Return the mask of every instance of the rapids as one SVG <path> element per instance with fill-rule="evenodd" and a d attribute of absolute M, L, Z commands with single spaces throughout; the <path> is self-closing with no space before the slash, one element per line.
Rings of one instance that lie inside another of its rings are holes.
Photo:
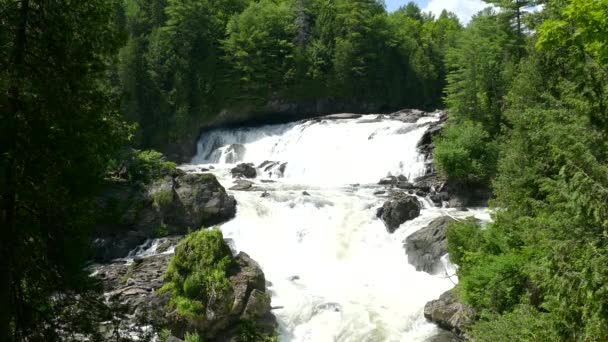
<path fill-rule="evenodd" d="M 436 217 L 448 214 L 455 217 L 476 216 L 483 220 L 489 220 L 485 209 L 472 209 L 466 212 L 434 207 L 427 199 L 419 198 L 424 206 L 419 217 L 405 223 L 393 234 L 389 234 L 374 212 L 387 198 L 373 194 L 382 188 L 377 185 L 378 180 L 388 175 L 404 175 L 410 179 L 423 175 L 425 170 L 424 158 L 417 152 L 416 145 L 424 133 L 428 123 L 439 119 L 436 114 L 419 119 L 415 124 L 368 115 L 358 119 L 312 120 L 263 127 L 215 130 L 204 134 L 198 144 L 198 152 L 190 164 L 181 167 L 191 172 L 200 172 L 201 168 L 210 169 L 227 189 L 234 185 L 230 170 L 236 163 L 249 162 L 257 166 L 266 161 L 277 161 L 277 166 L 266 171 L 259 167 L 252 191 L 229 191 L 238 201 L 236 218 L 220 226 L 226 239 L 230 239 L 235 249 L 247 253 L 260 264 L 266 276 L 272 296 L 273 311 L 279 321 L 281 341 L 424 341 L 438 334 L 438 328 L 423 318 L 423 308 L 426 302 L 436 298 L 454 285 L 454 270 L 448 260 L 444 260 L 446 275 L 432 275 L 417 271 L 409 263 L 402 243 L 408 235 L 423 227 Z M 278 170 L 281 163 L 285 166 L 283 172 Z"/>

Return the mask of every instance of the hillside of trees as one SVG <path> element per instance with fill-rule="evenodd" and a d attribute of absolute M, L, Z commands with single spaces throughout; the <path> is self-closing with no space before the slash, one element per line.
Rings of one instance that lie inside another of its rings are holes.
<path fill-rule="evenodd" d="M 480 341 L 502 340 L 517 341 L 603 341 L 608 339 L 608 157 L 607 152 L 608 114 L 606 106 L 608 90 L 608 0 L 574 0 L 570 1 L 545 1 L 541 12 L 524 11 L 533 1 L 496 1 L 498 9 L 485 11 L 476 16 L 458 38 L 456 48 L 448 50 L 446 62 L 449 71 L 446 102 L 450 114 L 448 126 L 435 150 L 437 167 L 454 182 L 487 184 L 493 188 L 494 223 L 483 229 L 472 222 L 462 222 L 449 229 L 448 240 L 451 260 L 457 264 L 460 282 L 458 292 L 462 300 L 479 311 L 479 321 L 470 328 L 471 337 Z"/>
<path fill-rule="evenodd" d="M 492 7 L 477 14 L 465 28 L 451 12 L 435 17 L 411 3 L 389 14 L 380 0 L 99 0 L 77 1 L 0 0 L 0 226 L 3 232 L 0 241 L 0 341 L 46 341 L 95 336 L 96 324 L 109 316 L 84 269 L 93 220 L 94 200 L 110 171 L 130 148 L 163 150 L 172 144 L 193 144 L 201 125 L 225 109 L 253 110 L 273 101 L 289 102 L 327 100 L 390 110 L 405 107 L 448 109 L 448 124 L 435 146 L 435 166 L 452 183 L 489 186 L 493 192 L 494 223 L 482 228 L 470 220 L 453 225 L 447 233 L 451 260 L 458 265 L 458 296 L 480 314 L 467 333 L 476 340 L 567 341 L 608 341 L 608 0 L 486 0 Z"/>
<path fill-rule="evenodd" d="M 121 109 L 126 119 L 140 126 L 135 141 L 140 147 L 164 150 L 169 146 L 191 144 L 199 132 L 199 126 L 223 110 L 254 111 L 270 102 L 295 103 L 323 100 L 344 104 L 353 111 L 378 110 L 397 110 L 403 108 L 436 108 L 441 106 L 446 74 L 443 59 L 462 28 L 454 14 L 444 12 L 438 17 L 423 12 L 413 3 L 389 14 L 381 3 L 374 0 L 263 0 L 259 1 L 239 0 L 189 0 L 183 1 L 161 0 L 125 0 L 118 11 L 117 26 L 128 35 L 114 68 L 114 85 L 123 95 Z"/>

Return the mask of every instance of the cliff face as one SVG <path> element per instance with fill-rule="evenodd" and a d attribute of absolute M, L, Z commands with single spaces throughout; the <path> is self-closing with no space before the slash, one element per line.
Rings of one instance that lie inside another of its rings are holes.
<path fill-rule="evenodd" d="M 196 152 L 196 144 L 199 137 L 207 131 L 218 128 L 245 126 L 255 126 L 284 123 L 336 113 L 343 113 L 348 112 L 364 114 L 389 112 L 397 109 L 377 104 L 346 101 L 338 101 L 330 99 L 317 99 L 292 102 L 274 100 L 259 108 L 252 106 L 244 106 L 236 108 L 224 109 L 211 118 L 196 120 L 185 134 L 176 141 L 157 148 L 171 160 L 180 163 L 189 162 Z"/>

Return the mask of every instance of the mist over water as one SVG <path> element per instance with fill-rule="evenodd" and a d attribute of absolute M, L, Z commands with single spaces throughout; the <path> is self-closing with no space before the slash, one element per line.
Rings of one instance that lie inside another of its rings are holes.
<path fill-rule="evenodd" d="M 387 199 L 376 195 L 378 180 L 388 175 L 404 175 L 411 179 L 424 174 L 424 158 L 417 152 L 416 145 L 426 130 L 426 123 L 439 119 L 434 116 L 424 117 L 415 124 L 367 116 L 357 119 L 311 121 L 254 128 L 219 130 L 206 133 L 198 144 L 198 154 L 186 168 L 195 171 L 201 167 L 210 168 L 227 189 L 234 184 L 229 171 L 236 163 L 249 162 L 257 166 L 266 161 L 286 163 L 284 171 L 258 169 L 254 191 L 229 191 L 238 201 L 236 218 L 220 226 L 226 239 L 232 239 L 235 249 L 246 252 L 260 264 L 270 284 L 273 311 L 280 323 L 281 341 L 424 341 L 437 334 L 438 329 L 423 318 L 423 305 L 454 286 L 455 278 L 418 272 L 409 264 L 402 243 L 407 236 L 424 227 L 435 218 L 447 214 L 457 217 L 476 215 L 486 220 L 485 210 L 460 211 L 432 207 L 425 199 L 420 199 L 424 206 L 419 217 L 405 223 L 393 234 L 389 234 L 374 212 Z M 446 273 L 453 274 L 454 270 L 446 259 Z M 275 183 L 261 182 L 272 179 Z"/>

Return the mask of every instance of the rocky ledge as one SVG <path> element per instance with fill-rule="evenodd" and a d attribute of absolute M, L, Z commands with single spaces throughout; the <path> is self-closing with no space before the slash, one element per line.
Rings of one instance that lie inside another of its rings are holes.
<path fill-rule="evenodd" d="M 441 262 L 441 257 L 447 254 L 447 248 L 446 231 L 449 224 L 456 220 L 448 216 L 444 216 L 436 219 L 429 223 L 429 225 L 415 232 L 406 238 L 404 244 L 407 254 L 409 263 L 415 266 L 417 271 L 423 271 L 432 274 L 440 273 L 443 269 Z"/>
<path fill-rule="evenodd" d="M 424 315 L 426 319 L 437 324 L 438 326 L 466 339 L 465 330 L 467 326 L 474 322 L 476 315 L 475 311 L 467 306 L 459 302 L 458 298 L 454 291 L 450 290 L 441 295 L 439 299 L 428 302 L 425 306 L 424 311 Z"/>
<path fill-rule="evenodd" d="M 108 185 L 103 194 L 97 199 L 98 224 L 95 229 L 92 242 L 93 260 L 103 263 L 116 258 L 126 257 L 129 252 L 146 241 L 146 239 L 171 235 L 183 235 L 190 229 L 212 226 L 230 219 L 236 214 L 236 202 L 234 197 L 228 195 L 213 174 L 187 174 L 179 171 L 175 175 L 162 178 L 149 185 L 133 184 L 125 182 L 115 182 Z"/>
<path fill-rule="evenodd" d="M 266 290 L 265 276 L 257 263 L 244 253 L 239 253 L 235 258 L 235 266 L 228 275 L 231 289 L 229 294 L 220 298 L 212 305 L 208 305 L 204 317 L 196 318 L 185 318 L 180 316 L 169 305 L 170 293 L 158 294 L 158 290 L 162 287 L 164 274 L 172 255 L 163 254 L 135 260 L 131 264 L 117 263 L 93 266 L 95 270 L 93 274 L 102 283 L 106 297 L 110 302 L 119 304 L 133 323 L 142 321 L 152 325 L 168 327 L 174 335 L 182 339 L 187 331 L 197 331 L 208 341 L 233 341 L 238 331 L 239 324 L 243 321 L 251 322 L 264 333 L 270 335 L 276 328 L 276 319 L 271 312 L 270 297 Z"/>

